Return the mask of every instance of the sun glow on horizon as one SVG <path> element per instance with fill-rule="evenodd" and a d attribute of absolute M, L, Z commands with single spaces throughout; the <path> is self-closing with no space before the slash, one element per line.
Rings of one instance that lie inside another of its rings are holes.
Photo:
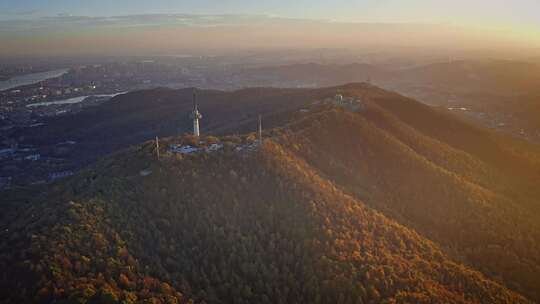
<path fill-rule="evenodd" d="M 279 0 L 268 3 L 255 4 L 242 0 L 234 0 L 218 3 L 208 0 L 174 2 L 159 0 L 151 2 L 119 0 L 113 3 L 97 0 L 90 4 L 79 1 L 54 0 L 46 5 L 36 0 L 17 3 L 0 3 L 0 40 L 4 46 L 0 51 L 4 55 L 32 52 L 53 53 L 75 53 L 97 51 L 121 53 L 132 52 L 137 48 L 141 51 L 163 52 L 175 48 L 218 48 L 310 47 L 314 48 L 334 46 L 344 47 L 383 46 L 462 48 L 490 49 L 495 48 L 519 49 L 540 47 L 540 2 L 529 0 L 520 0 L 509 3 L 503 0 L 475 1 L 456 0 L 451 2 L 419 0 L 336 0 L 332 2 L 319 0 L 299 0 L 294 2 Z"/>

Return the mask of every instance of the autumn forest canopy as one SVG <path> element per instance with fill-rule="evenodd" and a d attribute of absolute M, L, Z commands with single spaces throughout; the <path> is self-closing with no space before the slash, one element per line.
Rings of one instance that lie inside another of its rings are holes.
<path fill-rule="evenodd" d="M 467 122 L 446 110 L 435 108 L 362 82 L 338 87 L 295 90 L 267 89 L 256 91 L 260 98 L 306 101 L 266 116 L 262 144 L 252 131 L 253 121 L 246 121 L 249 130 L 238 135 L 226 132 L 233 127 L 222 124 L 223 133 L 197 139 L 187 135 L 161 138 L 158 160 L 155 141 L 142 142 L 97 161 L 74 176 L 50 186 L 47 192 L 4 190 L 0 218 L 0 303 L 389 303 L 532 303 L 540 301 L 540 187 L 540 147 Z M 255 91 L 200 92 L 217 103 Z M 173 153 L 169 147 L 188 144 L 206 152 L 212 143 L 221 145 L 218 151 L 187 154 Z M 183 91 L 140 91 L 147 98 L 160 94 L 160 101 Z M 351 106 L 333 103 L 336 93 L 359 103 Z M 154 103 L 156 112 L 165 104 Z"/>

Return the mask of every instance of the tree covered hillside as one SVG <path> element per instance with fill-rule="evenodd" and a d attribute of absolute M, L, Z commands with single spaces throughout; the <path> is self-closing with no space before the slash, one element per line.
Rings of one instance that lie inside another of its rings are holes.
<path fill-rule="evenodd" d="M 344 193 L 314 168 L 291 152 L 290 147 L 269 138 L 263 146 L 249 153 L 240 153 L 230 150 L 184 157 L 165 153 L 161 160 L 156 160 L 152 144 L 148 143 L 100 162 L 66 183 L 57 185 L 48 198 L 36 201 L 20 216 L 2 224 L 2 230 L 10 230 L 9 238 L 2 238 L 0 267 L 7 270 L 1 275 L 2 297 L 6 302 L 127 303 L 143 302 L 162 303 L 204 302 L 209 303 L 445 303 L 527 303 L 526 299 L 479 273 L 451 260 L 437 245 L 365 205 L 362 201 Z M 153 173 L 142 177 L 140 170 Z"/>
<path fill-rule="evenodd" d="M 439 244 L 453 257 L 480 270 L 493 279 L 539 300 L 538 283 L 540 279 L 540 226 L 539 205 L 540 155 L 534 146 L 496 135 L 472 126 L 409 100 L 387 104 L 385 100 L 374 97 L 366 101 L 366 108 L 359 114 L 335 108 L 325 109 L 298 120 L 287 127 L 292 131 L 284 137 L 284 144 L 293 147 L 294 154 L 305 160 L 341 189 L 402 224 L 414 229 L 424 236 Z M 430 128 L 426 121 L 431 119 Z"/>
<path fill-rule="evenodd" d="M 71 178 L 48 186 L 44 192 L 13 191 L 3 193 L 0 227 L 0 303 L 402 303 L 529 303 L 539 301 L 540 263 L 540 148 L 476 127 L 446 113 L 363 83 L 344 86 L 315 90 L 304 96 L 300 90 L 278 91 L 297 103 L 292 110 L 273 111 L 269 119 L 273 127 L 264 131 L 264 143 L 257 142 L 255 134 L 204 137 L 202 143 L 192 136 L 170 137 L 160 141 L 160 159 L 156 158 L 155 142 L 144 142 L 99 160 Z M 356 110 L 330 101 L 337 92 L 360 101 Z M 189 154 L 173 153 L 170 147 L 187 144 L 200 150 Z M 248 118 L 232 128 L 247 127 Z M 219 144 L 215 150 L 208 150 L 209 144 Z M 298 112 L 298 105 L 307 106 Z"/>

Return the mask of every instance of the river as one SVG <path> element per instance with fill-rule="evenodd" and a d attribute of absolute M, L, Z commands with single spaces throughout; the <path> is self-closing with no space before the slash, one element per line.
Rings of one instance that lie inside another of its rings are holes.
<path fill-rule="evenodd" d="M 42 102 L 30 104 L 26 105 L 26 107 L 33 107 L 44 106 L 55 105 L 70 104 L 79 103 L 85 100 L 86 98 L 91 97 L 109 97 L 111 98 L 116 96 L 119 95 L 127 93 L 128 92 L 119 92 L 121 93 L 110 94 L 90 95 L 84 96 L 80 96 L 67 99 L 52 101 Z"/>
<path fill-rule="evenodd" d="M 27 74 L 14 77 L 4 81 L 0 81 L 0 91 L 8 90 L 14 88 L 27 85 L 38 83 L 45 80 L 58 77 L 63 75 L 67 73 L 70 69 L 60 69 L 56 70 L 43 72 Z"/>

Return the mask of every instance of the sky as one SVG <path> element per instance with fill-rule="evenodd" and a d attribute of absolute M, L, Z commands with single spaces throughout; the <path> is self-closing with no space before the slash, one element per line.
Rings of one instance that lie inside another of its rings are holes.
<path fill-rule="evenodd" d="M 265 1 L 243 0 L 143 0 L 13 0 L 0 0 L 0 18 L 5 19 L 30 18 L 64 15 L 89 16 L 109 16 L 143 14 L 182 13 L 205 14 L 262 14 L 294 18 L 305 18 L 361 22 L 396 22 L 455 23 L 483 26 L 501 26 L 540 27 L 540 1 L 536 0 L 377 0 L 279 0 Z"/>
<path fill-rule="evenodd" d="M 331 1 L 313 0 L 279 0 L 265 1 L 243 0 L 143 0 L 0 0 L 0 55 L 41 53 L 46 54 L 88 52 L 101 52 L 123 53 L 136 50 L 156 52 L 169 51 L 189 46 L 198 48 L 267 47 L 285 46 L 290 47 L 326 47 L 333 44 L 342 47 L 355 47 L 369 45 L 383 45 L 456 47 L 487 48 L 493 47 L 540 48 L 540 0 L 335 0 Z"/>

